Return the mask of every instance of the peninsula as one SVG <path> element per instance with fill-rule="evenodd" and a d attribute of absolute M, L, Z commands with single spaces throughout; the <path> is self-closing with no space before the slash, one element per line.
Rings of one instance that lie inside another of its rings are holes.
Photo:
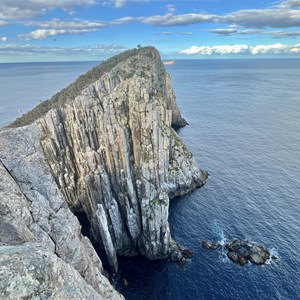
<path fill-rule="evenodd" d="M 187 125 L 177 106 L 170 78 L 165 69 L 157 50 L 151 46 L 124 52 L 100 64 L 49 100 L 45 101 L 7 128 L 0 131 L 0 233 L 0 297 L 7 299 L 41 297 L 55 299 L 113 299 L 123 299 L 109 283 L 101 262 L 89 239 L 81 234 L 81 226 L 74 213 L 83 211 L 89 220 L 91 236 L 105 252 L 113 272 L 118 272 L 118 256 L 129 256 L 142 255 L 149 259 L 162 259 L 169 258 L 174 261 L 182 261 L 187 250 L 172 239 L 168 222 L 169 204 L 171 198 L 183 195 L 205 184 L 207 173 L 200 168 L 193 155 L 174 129 Z"/>

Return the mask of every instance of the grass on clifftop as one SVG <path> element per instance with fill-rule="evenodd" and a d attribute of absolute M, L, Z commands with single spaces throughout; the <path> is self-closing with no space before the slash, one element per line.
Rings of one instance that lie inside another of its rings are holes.
<path fill-rule="evenodd" d="M 113 68 L 119 63 L 139 53 L 152 51 L 155 48 L 148 46 L 150 47 L 136 48 L 123 52 L 104 61 L 99 65 L 95 67 L 83 75 L 82 75 L 74 82 L 53 96 L 50 100 L 46 100 L 38 105 L 33 109 L 21 117 L 18 118 L 12 123 L 8 126 L 14 128 L 23 126 L 28 125 L 32 123 L 39 118 L 45 115 L 51 109 L 64 106 L 67 102 L 72 101 L 79 95 L 82 90 L 99 79 L 103 74 L 109 71 Z"/>

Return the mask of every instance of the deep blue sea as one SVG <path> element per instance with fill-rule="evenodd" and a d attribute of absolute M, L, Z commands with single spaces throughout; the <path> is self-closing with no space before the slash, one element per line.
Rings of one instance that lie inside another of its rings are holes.
<path fill-rule="evenodd" d="M 116 282 L 116 287 L 124 294 L 127 300 L 176 300 L 227 299 L 233 300 L 300 299 L 300 91 L 300 60 L 214 60 L 180 61 L 166 68 L 172 77 L 179 107 L 190 125 L 180 130 L 181 137 L 187 143 L 202 167 L 210 173 L 210 178 L 205 186 L 184 197 L 172 200 L 169 220 L 174 238 L 182 244 L 193 250 L 195 255 L 184 267 L 165 261 L 147 261 L 141 258 L 121 259 L 121 276 L 129 282 L 128 287 Z M 4 125 L 17 117 L 19 107 L 24 111 L 31 108 L 41 100 L 47 98 L 96 63 L 43 64 L 24 64 L 0 65 L 0 126 Z M 200 248 L 200 242 L 205 239 L 216 241 L 230 240 L 234 238 L 246 239 L 263 244 L 280 258 L 264 266 L 249 265 L 241 267 L 230 262 L 221 251 L 210 251 Z"/>

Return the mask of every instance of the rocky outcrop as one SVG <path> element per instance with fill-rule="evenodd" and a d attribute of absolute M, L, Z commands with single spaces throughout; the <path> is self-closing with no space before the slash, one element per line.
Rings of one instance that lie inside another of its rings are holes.
<path fill-rule="evenodd" d="M 0 299 L 82 299 L 106 299 L 106 297 L 101 297 L 92 286 L 88 285 L 82 277 L 75 270 L 42 244 L 35 243 L 13 246 L 0 246 Z"/>
<path fill-rule="evenodd" d="M 234 240 L 234 241 L 230 243 L 225 245 L 225 247 L 228 251 L 227 256 L 234 262 L 242 266 L 248 263 L 248 261 L 249 261 L 254 264 L 258 265 L 262 265 L 266 263 L 270 258 L 271 257 L 270 253 L 264 246 L 255 244 L 255 243 L 247 241 Z"/>
<path fill-rule="evenodd" d="M 60 192 L 55 186 L 47 165 L 42 156 L 38 138 L 32 134 L 31 128 L 19 128 L 14 133 L 19 139 L 19 144 L 24 146 L 20 151 L 14 150 L 14 144 L 3 144 L 11 152 L 10 159 L 3 157 L 7 167 L 0 162 L 0 293 L 0 299 L 18 299 L 33 298 L 38 295 L 45 299 L 83 299 L 79 296 L 86 294 L 86 298 L 97 299 L 124 299 L 113 288 L 106 277 L 101 262 L 89 240 L 81 234 L 79 222 L 69 209 Z M 17 173 L 19 179 L 17 183 L 10 173 Z M 33 172 L 38 165 L 39 173 Z M 75 291 L 78 291 L 77 296 L 73 298 Z M 1 135 L 9 134 L 8 130 Z"/>
<path fill-rule="evenodd" d="M 214 243 L 210 241 L 202 241 L 201 244 L 202 248 L 210 250 L 216 250 L 221 248 L 221 244 L 218 243 Z"/>
<path fill-rule="evenodd" d="M 264 246 L 256 244 L 256 243 L 245 240 L 233 240 L 232 242 L 223 244 L 219 243 L 215 243 L 208 241 L 201 241 L 202 248 L 212 250 L 225 249 L 227 252 L 227 256 L 230 260 L 239 265 L 243 266 L 249 262 L 250 262 L 256 265 L 262 265 L 267 263 L 270 258 L 276 261 L 277 257 L 271 254 Z"/>
<path fill-rule="evenodd" d="M 174 260 L 183 260 L 182 249 L 171 237 L 168 221 L 169 199 L 183 195 L 204 184 L 208 174 L 201 170 L 192 154 L 173 129 L 185 125 L 177 106 L 169 75 L 165 71 L 158 52 L 153 48 L 147 47 L 135 51 L 123 60 L 117 59 L 118 63 L 91 83 L 87 84 L 78 96 L 60 106 L 55 106 L 31 125 L 14 129 L 6 129 L 0 132 L 0 158 L 8 175 L 12 177 L 25 201 L 21 206 L 27 207 L 27 229 L 23 226 L 7 222 L 16 228 L 22 227 L 25 231 L 19 239 L 33 238 L 46 244 L 58 257 L 71 266 L 99 293 L 110 290 L 102 275 L 103 271 L 100 261 L 93 250 L 89 240 L 80 234 L 80 227 L 77 220 L 71 212 L 84 211 L 90 221 L 92 236 L 106 252 L 111 266 L 114 272 L 118 271 L 117 255 L 135 255 L 140 254 L 150 259 L 161 259 L 169 257 Z M 85 77 L 80 77 L 81 82 L 85 82 Z"/>

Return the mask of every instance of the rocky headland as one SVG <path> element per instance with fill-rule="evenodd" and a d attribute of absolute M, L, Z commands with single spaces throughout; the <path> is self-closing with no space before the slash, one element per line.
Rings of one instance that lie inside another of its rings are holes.
<path fill-rule="evenodd" d="M 91 237 L 106 253 L 113 272 L 118 272 L 118 255 L 130 256 L 142 255 L 150 259 L 169 259 L 181 262 L 188 251 L 173 240 L 168 223 L 169 202 L 172 198 L 183 195 L 204 184 L 208 174 L 200 168 L 191 152 L 173 129 L 186 125 L 177 106 L 170 78 L 166 71 L 157 51 L 152 46 L 128 51 L 108 60 L 79 78 L 74 83 L 15 122 L 11 126 L 0 131 L 0 299 L 13 299 L 124 299 L 113 288 L 107 278 L 101 262 L 90 240 L 81 234 L 81 226 L 74 212 L 84 212 L 89 220 Z"/>

